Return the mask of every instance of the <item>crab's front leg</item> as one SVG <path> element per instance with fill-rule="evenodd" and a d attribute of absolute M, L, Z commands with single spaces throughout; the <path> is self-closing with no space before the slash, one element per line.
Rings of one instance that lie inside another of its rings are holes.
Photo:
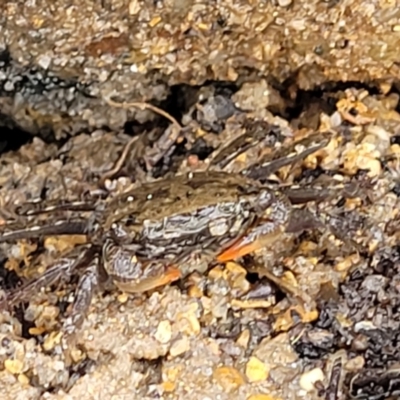
<path fill-rule="evenodd" d="M 339 183 L 339 184 L 328 186 L 327 185 L 318 187 L 287 187 L 289 188 L 281 187 L 280 189 L 290 200 L 292 204 L 304 204 L 310 202 L 315 202 L 317 203 L 330 200 L 340 196 L 346 199 L 353 199 L 359 197 L 365 197 L 362 187 L 352 183 L 344 185 Z"/>
<path fill-rule="evenodd" d="M 142 293 L 159 287 L 164 286 L 181 278 L 181 273 L 178 268 L 165 261 L 144 260 L 136 256 L 138 248 L 135 244 L 129 245 L 121 245 L 116 243 L 111 239 L 106 239 L 103 249 L 103 263 L 105 270 L 116 286 L 121 290 L 128 293 Z"/>
<path fill-rule="evenodd" d="M 306 209 L 294 209 L 286 229 L 286 233 L 300 233 L 307 230 L 327 230 L 335 237 L 351 248 L 359 252 L 365 251 L 361 245 L 354 240 L 354 227 L 350 227 L 349 221 L 345 217 L 333 216 L 322 212 L 317 209 L 313 211 Z"/>
<path fill-rule="evenodd" d="M 349 225 L 349 220 L 339 216 L 331 215 L 320 210 L 318 204 L 322 202 L 326 202 L 336 197 L 351 198 L 363 197 L 364 194 L 361 188 L 353 184 L 349 184 L 336 187 L 312 187 L 310 188 L 304 187 L 283 189 L 284 194 L 289 198 L 292 204 L 302 204 L 311 202 L 314 203 L 311 207 L 298 209 L 294 208 L 286 231 L 289 233 L 298 233 L 305 230 L 327 229 L 337 238 L 358 251 L 363 251 L 362 247 L 352 238 L 354 231 Z"/>
<path fill-rule="evenodd" d="M 225 262 L 236 259 L 265 248 L 272 250 L 274 254 L 287 251 L 285 236 L 289 228 L 294 230 L 301 230 L 305 225 L 300 226 L 292 221 L 296 212 L 292 207 L 288 199 L 283 195 L 276 193 L 276 199 L 268 209 L 260 216 L 256 225 L 251 228 L 231 246 L 220 253 L 217 257 L 217 262 Z M 284 280 L 274 275 L 265 263 L 270 264 L 264 258 L 261 265 L 257 260 L 253 260 L 253 266 L 249 268 L 249 272 L 255 272 L 261 277 L 265 277 L 277 285 L 283 291 L 306 304 L 311 304 L 311 299 L 297 288 L 289 284 Z M 312 220 L 307 227 L 311 227 L 316 222 Z M 279 240 L 281 243 L 277 245 Z"/>

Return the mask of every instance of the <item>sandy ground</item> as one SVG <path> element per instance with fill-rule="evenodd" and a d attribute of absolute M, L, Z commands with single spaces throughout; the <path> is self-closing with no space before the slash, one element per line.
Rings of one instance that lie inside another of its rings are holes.
<path fill-rule="evenodd" d="M 227 171 L 238 172 L 263 155 L 271 156 L 316 131 L 330 133 L 327 146 L 291 168 L 285 167 L 269 178 L 283 187 L 329 187 L 333 195 L 319 204 L 309 203 L 303 207 L 320 215 L 324 228 L 281 239 L 281 247 L 290 249 L 284 256 L 277 250 L 269 260 L 275 274 L 302 293 L 307 301 L 300 303 L 261 276 L 246 275 L 246 261 L 216 266 L 203 276 L 193 276 L 183 283 L 138 296 L 128 296 L 116 290 L 97 293 L 83 326 L 72 342 L 66 343 L 59 331 L 73 299 L 76 280 L 58 288 L 47 288 L 21 307 L 0 313 L 0 395 L 6 399 L 232 399 L 261 400 L 322 399 L 385 399 L 398 396 L 399 275 L 400 257 L 398 246 L 400 124 L 398 82 L 399 11 L 394 2 L 336 2 L 283 1 L 254 4 L 234 1 L 230 3 L 109 1 L 84 3 L 46 0 L 36 1 L 4 1 L 0 7 L 0 124 L 34 134 L 34 140 L 20 139 L 12 151 L 9 146 L 11 135 L 21 135 L 18 130 L 4 131 L 1 141 L 5 148 L 0 157 L 0 187 L 1 233 L 11 208 L 40 198 L 43 202 L 81 199 L 96 191 L 101 176 L 110 198 L 130 187 L 164 175 L 205 169 L 222 146 L 243 134 L 257 143 L 226 166 Z M 0 244 L 0 286 L 6 292 L 26 278 L 39 275 L 45 267 L 82 241 L 82 237 L 51 237 L 44 239 Z M 110 96 L 120 101 L 151 102 L 174 116 L 177 122 L 140 105 L 124 108 L 106 103 Z M 138 152 L 130 151 L 121 168 L 109 174 L 134 134 L 147 139 Z M 57 222 L 57 214 L 24 219 L 17 223 L 25 227 L 48 221 Z M 245 293 L 250 287 L 251 294 L 261 288 L 264 294 L 256 307 Z M 287 153 L 303 151 L 299 145 Z M 356 250 L 348 237 L 359 245 Z"/>

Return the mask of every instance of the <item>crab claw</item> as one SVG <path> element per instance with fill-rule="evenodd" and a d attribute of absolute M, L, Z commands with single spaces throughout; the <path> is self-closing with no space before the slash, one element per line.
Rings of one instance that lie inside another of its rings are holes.
<path fill-rule="evenodd" d="M 128 293 L 141 293 L 149 291 L 169 284 L 181 278 L 182 275 L 179 269 L 175 267 L 169 266 L 165 270 L 162 274 L 154 276 L 150 276 L 129 281 L 120 281 L 114 280 L 114 284 L 121 290 Z"/>
<path fill-rule="evenodd" d="M 263 247 L 260 245 L 258 240 L 248 243 L 243 240 L 239 240 L 220 254 L 217 258 L 217 261 L 222 263 L 242 257 L 251 253 Z"/>
<path fill-rule="evenodd" d="M 280 236 L 283 231 L 280 227 L 276 227 L 272 228 L 271 222 L 256 228 L 245 235 L 217 256 L 217 261 L 222 263 L 239 258 L 261 249 L 269 246 L 275 242 Z"/>

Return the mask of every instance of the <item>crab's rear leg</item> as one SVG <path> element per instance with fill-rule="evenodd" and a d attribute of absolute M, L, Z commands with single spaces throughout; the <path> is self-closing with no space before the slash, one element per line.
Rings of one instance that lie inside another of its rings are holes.
<path fill-rule="evenodd" d="M 6 302 L 8 307 L 17 306 L 22 303 L 27 302 L 44 287 L 60 282 L 60 280 L 71 276 L 72 272 L 75 268 L 75 261 L 72 259 L 62 259 L 51 267 L 41 276 L 28 282 L 22 286 L 15 289 L 6 294 Z"/>
<path fill-rule="evenodd" d="M 90 306 L 95 292 L 98 288 L 102 277 L 100 271 L 101 266 L 100 263 L 100 255 L 96 255 L 89 265 L 86 268 L 83 272 L 79 280 L 77 288 L 75 292 L 75 297 L 69 317 L 66 320 L 63 326 L 63 330 L 68 336 L 80 329 L 88 312 Z"/>
<path fill-rule="evenodd" d="M 11 225 L 3 228 L 3 231 L 0 231 L 0 243 L 9 242 L 24 239 L 37 239 L 38 237 L 58 235 L 84 235 L 88 234 L 91 228 L 89 223 L 86 221 L 78 220 L 76 221 L 60 221 L 53 224 L 33 225 L 29 227 L 20 228 L 21 224 L 15 225 Z"/>
<path fill-rule="evenodd" d="M 67 335 L 71 334 L 80 328 L 86 316 L 95 291 L 99 285 L 100 278 L 102 278 L 100 271 L 100 265 L 98 247 L 90 246 L 80 246 L 73 251 L 81 250 L 77 257 L 71 254 L 55 264 L 37 279 L 32 280 L 21 287 L 16 289 L 7 295 L 5 300 L 8 306 L 15 306 L 23 302 L 27 302 L 44 287 L 70 280 L 71 276 L 79 270 L 84 270 L 79 280 L 70 316 L 64 323 L 63 330 Z"/>
<path fill-rule="evenodd" d="M 84 235 L 90 232 L 94 225 L 97 207 L 95 202 L 79 201 L 73 202 L 53 202 L 44 204 L 34 202 L 15 207 L 11 215 L 5 218 L 0 218 L 0 243 L 24 239 L 30 239 L 37 238 L 41 236 L 64 235 Z M 51 222 L 44 220 L 34 221 L 31 217 L 48 214 L 54 214 L 61 212 L 68 212 L 70 213 L 59 216 L 57 220 L 55 214 L 51 218 L 56 222 Z M 84 219 L 81 214 L 89 212 L 92 213 L 90 217 Z"/>
<path fill-rule="evenodd" d="M 88 263 L 88 258 L 92 252 L 91 246 L 84 245 L 78 247 L 72 252 L 49 268 L 40 276 L 31 280 L 20 287 L 13 290 L 6 295 L 6 300 L 9 306 L 15 306 L 28 301 L 43 288 L 64 281 L 68 281 L 76 270 Z M 78 249 L 80 251 L 77 257 L 74 257 L 75 253 Z"/>
<path fill-rule="evenodd" d="M 22 216 L 26 217 L 43 214 L 47 214 L 64 211 L 79 212 L 87 212 L 96 210 L 96 205 L 94 201 L 64 201 L 56 200 L 58 201 L 40 202 L 29 202 L 15 207 L 14 213 L 18 216 Z"/>

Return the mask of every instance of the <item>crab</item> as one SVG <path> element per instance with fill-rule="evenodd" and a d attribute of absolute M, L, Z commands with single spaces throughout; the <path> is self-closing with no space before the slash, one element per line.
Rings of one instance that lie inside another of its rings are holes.
<path fill-rule="evenodd" d="M 322 226 L 318 218 L 298 218 L 298 210 L 292 205 L 330 196 L 330 192 L 303 191 L 292 188 L 279 188 L 259 181 L 284 166 L 292 164 L 323 148 L 330 140 L 320 134 L 306 140 L 306 149 L 299 153 L 293 152 L 294 146 L 284 149 L 238 173 L 230 173 L 222 170 L 235 156 L 246 150 L 236 141 L 216 155 L 207 170 L 200 172 L 191 172 L 147 183 L 112 198 L 53 204 L 29 204 L 18 208 L 16 221 L 3 224 L 0 234 L 0 243 L 56 235 L 86 235 L 88 240 L 50 266 L 41 276 L 7 292 L 6 301 L 9 308 L 28 301 L 43 287 L 69 280 L 73 275 L 78 274 L 79 278 L 70 315 L 65 321 L 63 329 L 68 334 L 75 332 L 81 327 L 87 313 L 96 289 L 110 281 L 119 289 L 128 293 L 141 293 L 156 289 L 184 278 L 195 271 L 204 273 L 213 262 L 222 263 L 245 256 L 261 248 L 271 246 L 286 232 L 297 232 L 305 229 Z M 68 220 L 60 219 L 59 213 L 68 212 Z M 89 218 L 82 218 L 81 213 L 90 213 Z"/>

